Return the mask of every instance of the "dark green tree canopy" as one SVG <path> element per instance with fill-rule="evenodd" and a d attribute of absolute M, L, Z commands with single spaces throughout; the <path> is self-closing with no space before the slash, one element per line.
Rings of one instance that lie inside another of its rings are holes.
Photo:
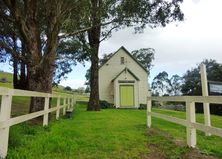
<path fill-rule="evenodd" d="M 220 64 L 215 60 L 209 59 L 211 60 L 205 60 L 201 62 L 201 63 L 196 66 L 198 67 L 193 68 L 185 73 L 183 77 L 184 82 L 182 86 L 181 90 L 184 95 L 202 95 L 201 81 L 200 72 L 200 64 L 202 63 L 206 65 L 207 76 L 208 80 L 215 81 L 222 81 L 222 65 Z"/>

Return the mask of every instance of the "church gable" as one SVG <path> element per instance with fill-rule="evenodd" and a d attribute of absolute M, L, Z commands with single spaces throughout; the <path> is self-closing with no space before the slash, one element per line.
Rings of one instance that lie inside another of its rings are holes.
<path fill-rule="evenodd" d="M 147 73 L 147 70 L 133 57 L 129 51 L 122 46 L 123 47 L 121 47 L 110 57 L 108 61 L 103 64 L 100 68 L 101 68 L 105 66 L 112 66 L 110 67 L 115 66 L 113 67 L 120 66 L 124 66 L 130 69 L 130 68 L 133 64 L 133 67 L 140 67 L 140 69 Z"/>

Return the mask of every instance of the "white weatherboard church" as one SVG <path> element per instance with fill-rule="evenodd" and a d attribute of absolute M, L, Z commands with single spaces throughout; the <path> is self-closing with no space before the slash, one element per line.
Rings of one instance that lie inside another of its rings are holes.
<path fill-rule="evenodd" d="M 99 68 L 99 86 L 100 100 L 104 100 L 110 103 L 114 104 L 115 107 L 120 108 L 138 108 L 140 104 L 146 104 L 146 100 L 148 93 L 148 72 L 123 46 L 112 55 L 110 59 Z"/>

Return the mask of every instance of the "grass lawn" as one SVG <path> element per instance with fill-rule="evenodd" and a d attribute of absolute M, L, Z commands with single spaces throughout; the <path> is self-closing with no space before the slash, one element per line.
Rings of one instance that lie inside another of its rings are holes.
<path fill-rule="evenodd" d="M 153 129 L 146 129 L 146 110 L 112 109 L 106 109 L 99 112 L 87 112 L 85 103 L 78 103 L 73 119 L 66 119 L 64 118 L 58 121 L 52 121 L 48 127 L 44 128 L 41 126 L 30 126 L 26 124 L 11 126 L 8 159 L 32 158 L 41 159 L 47 158 L 88 159 L 126 159 L 130 158 L 153 159 L 164 158 L 168 159 L 187 158 L 194 158 L 198 154 L 200 158 L 209 158 L 203 155 L 197 150 L 194 151 L 186 147 L 185 137 L 186 135 L 185 128 L 182 126 L 161 120 L 162 119 L 153 118 Z M 213 136 L 211 137 L 205 137 L 203 133 L 198 132 L 198 146 L 202 153 L 222 158 L 222 138 Z M 154 109 L 154 111 L 177 116 L 183 118 L 184 116 L 184 112 L 169 111 Z M 221 117 L 213 116 L 213 122 L 215 119 L 215 125 L 221 126 Z M 201 120 L 202 116 L 198 114 L 197 118 Z"/>
<path fill-rule="evenodd" d="M 10 73 L 5 72 L 1 71 L 0 72 L 0 78 L 4 78 L 8 81 L 5 83 L 0 82 L 0 86 L 3 87 L 12 88 L 13 78 L 12 74 Z"/>

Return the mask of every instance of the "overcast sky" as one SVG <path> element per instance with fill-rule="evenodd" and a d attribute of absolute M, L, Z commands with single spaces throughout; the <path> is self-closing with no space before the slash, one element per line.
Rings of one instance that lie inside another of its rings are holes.
<path fill-rule="evenodd" d="M 100 50 L 100 56 L 105 53 L 113 52 L 122 46 L 123 46 L 130 51 L 137 50 L 137 49 L 150 47 L 156 49 L 154 62 L 153 60 L 154 67 L 152 68 L 149 80 L 150 82 L 160 71 L 165 71 L 169 73 L 169 75 L 176 74 L 182 75 L 189 69 L 194 67 L 204 59 L 214 59 L 221 63 L 222 63 L 222 8 L 221 10 L 222 0 L 184 0 L 184 1 L 181 7 L 185 15 L 185 21 L 170 24 L 164 28 L 149 29 L 148 27 L 143 34 L 134 34 L 132 29 L 126 29 L 113 33 L 111 38 L 101 43 Z M 87 63 L 85 68 L 80 64 L 73 68 L 73 72 L 68 75 L 68 79 L 60 83 L 65 86 L 69 85 L 73 88 L 77 88 L 84 85 L 85 79 L 85 71 L 90 67 Z"/>

